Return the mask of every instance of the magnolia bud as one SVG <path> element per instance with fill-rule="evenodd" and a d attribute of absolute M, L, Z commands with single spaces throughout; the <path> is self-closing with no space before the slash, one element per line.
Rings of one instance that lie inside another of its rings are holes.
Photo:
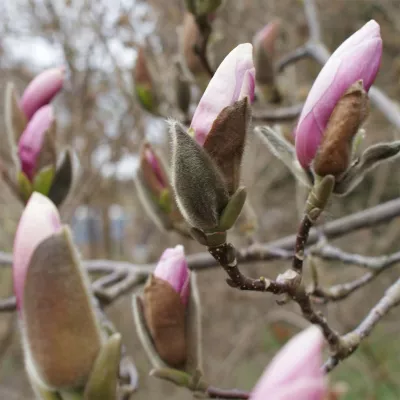
<path fill-rule="evenodd" d="M 275 43 L 280 31 L 280 20 L 275 20 L 267 25 L 256 34 L 253 40 L 255 65 L 257 73 L 256 80 L 265 101 L 270 102 L 276 102 L 280 100 L 280 96 L 276 87 L 274 66 L 275 50 Z"/>
<path fill-rule="evenodd" d="M 72 242 L 69 229 L 62 226 L 57 210 L 50 200 L 35 192 L 28 203 L 20 220 L 14 244 L 14 260 L 13 267 L 15 292 L 22 325 L 23 345 L 31 380 L 39 379 L 41 384 L 54 389 L 65 389 L 82 387 L 86 383 L 102 344 L 102 336 L 91 302 L 88 285 L 89 281 L 80 263 L 79 257 Z"/>
<path fill-rule="evenodd" d="M 31 182 L 32 181 L 37 170 L 42 166 L 44 162 L 51 164 L 55 162 L 55 158 L 54 139 L 50 137 L 52 134 L 51 127 L 54 121 L 53 109 L 50 105 L 46 105 L 36 112 L 19 139 L 18 146 L 18 154 L 23 172 Z"/>
<path fill-rule="evenodd" d="M 133 297 L 133 308 L 135 323 L 139 337 L 149 357 L 153 367 L 159 369 L 166 369 L 176 368 L 180 371 L 184 371 L 194 379 L 202 367 L 201 336 L 201 324 L 200 303 L 195 272 L 189 272 L 182 245 L 178 245 L 174 248 L 167 249 L 160 258 L 153 275 L 150 276 L 144 290 L 143 299 L 137 295 Z"/>
<path fill-rule="evenodd" d="M 360 127 L 368 115 L 369 107 L 368 97 L 363 87 L 362 81 L 358 81 L 349 88 L 337 103 L 333 111 L 326 127 L 317 153 L 313 163 L 313 168 L 316 174 L 320 176 L 332 175 L 338 177 L 344 173 L 350 165 L 352 153 L 352 142 Z"/>
<path fill-rule="evenodd" d="M 148 66 L 146 57 L 145 52 L 143 48 L 139 48 L 137 55 L 136 66 L 135 64 L 134 73 L 135 87 L 136 95 L 139 101 L 143 108 L 152 113 L 157 115 L 158 105 L 158 101 L 156 91 L 152 77 Z"/>
<path fill-rule="evenodd" d="M 304 105 L 295 133 L 297 158 L 304 169 L 308 169 L 315 157 L 325 132 L 329 119 L 338 102 L 349 88 L 357 81 L 361 80 L 365 91 L 368 91 L 374 80 L 379 69 L 382 52 L 382 40 L 380 36 L 380 26 L 373 20 L 365 24 L 362 28 L 347 39 L 331 56 L 316 79 Z"/>
<path fill-rule="evenodd" d="M 177 207 L 170 184 L 170 180 L 167 169 L 162 158 L 150 144 L 146 142 L 141 146 L 140 153 L 140 164 L 134 181 L 139 198 L 149 216 L 160 230 L 168 230 L 175 229 L 184 231 L 184 220 Z"/>
<path fill-rule="evenodd" d="M 283 400 L 290 400 L 294 399 L 299 400 L 323 400 L 327 390 L 322 371 L 321 372 L 322 356 L 322 349 L 324 341 L 322 333 L 319 328 L 313 326 L 291 339 L 275 357 L 262 376 L 253 390 L 250 397 L 251 400 L 263 400 L 267 398 Z"/>
<path fill-rule="evenodd" d="M 43 106 L 48 104 L 62 88 L 64 80 L 65 71 L 64 67 L 60 67 L 46 70 L 34 78 L 25 90 L 21 98 L 20 105 L 28 120 L 32 118 L 35 113 Z"/>
<path fill-rule="evenodd" d="M 167 249 L 163 254 L 157 266 L 153 276 L 150 277 L 144 289 L 144 311 L 147 325 L 159 356 L 169 365 L 176 367 L 183 366 L 186 361 L 187 354 L 185 316 L 185 308 L 189 294 L 189 273 L 182 246 L 178 246 L 173 249 Z"/>
<path fill-rule="evenodd" d="M 225 232 L 228 226 L 231 227 L 239 214 L 245 198 L 245 192 L 239 188 L 241 162 L 251 117 L 249 102 L 254 96 L 254 80 L 255 72 L 252 60 L 252 47 L 249 43 L 238 46 L 223 60 L 202 97 L 196 110 L 188 134 L 179 123 L 170 122 L 170 130 L 173 136 L 173 158 L 172 173 L 173 185 L 178 205 L 184 217 L 194 228 L 193 232 L 199 243 L 207 243 L 208 239 L 200 232 L 206 233 Z M 208 242 L 216 244 L 214 238 Z M 216 240 L 223 240 L 225 234 Z"/>

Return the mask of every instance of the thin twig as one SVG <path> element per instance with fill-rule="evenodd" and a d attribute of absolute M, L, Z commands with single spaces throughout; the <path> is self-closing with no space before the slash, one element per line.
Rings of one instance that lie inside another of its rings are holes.
<path fill-rule="evenodd" d="M 210 386 L 207 390 L 207 394 L 209 398 L 222 399 L 249 399 L 250 397 L 250 393 L 235 389 L 228 390 L 216 388 L 217 387 Z"/>
<path fill-rule="evenodd" d="M 271 122 L 269 123 L 278 122 L 283 122 L 292 121 L 296 119 L 300 114 L 303 107 L 303 103 L 299 103 L 301 104 L 296 104 L 291 106 L 276 108 L 277 109 L 257 110 L 255 107 L 252 112 L 252 117 L 255 123 L 262 122 Z"/>
<path fill-rule="evenodd" d="M 394 284 L 387 289 L 384 295 L 374 307 L 369 312 L 365 318 L 354 331 L 347 334 L 341 338 L 341 346 L 340 350 L 331 356 L 327 361 L 323 367 L 324 372 L 328 373 L 337 366 L 339 362 L 350 356 L 358 347 L 362 340 L 369 335 L 380 320 L 387 315 L 389 311 L 400 304 L 400 278 Z"/>
<path fill-rule="evenodd" d="M 394 253 L 390 255 L 378 256 L 377 257 L 367 256 L 346 252 L 328 244 L 324 244 L 322 247 L 318 245 L 310 249 L 310 254 L 317 257 L 328 260 L 340 261 L 344 263 L 358 266 L 362 267 L 366 269 L 379 270 L 389 267 L 399 262 L 400 262 L 400 251 Z"/>

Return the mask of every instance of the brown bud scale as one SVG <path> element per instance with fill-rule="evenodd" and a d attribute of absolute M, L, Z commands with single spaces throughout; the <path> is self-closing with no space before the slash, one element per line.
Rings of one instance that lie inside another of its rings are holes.
<path fill-rule="evenodd" d="M 180 367 L 185 364 L 187 356 L 187 352 L 185 328 L 185 308 L 178 293 L 172 287 L 168 282 L 151 275 L 144 289 L 144 310 L 146 323 L 160 357 L 169 365 L 175 367 Z"/>
<path fill-rule="evenodd" d="M 314 161 L 313 167 L 316 174 L 320 176 L 332 175 L 338 177 L 347 170 L 351 162 L 352 141 L 364 121 L 368 115 L 369 109 L 369 103 L 368 96 L 364 89 L 361 81 L 358 81 L 349 88 L 336 105 L 329 120 L 319 149 Z"/>

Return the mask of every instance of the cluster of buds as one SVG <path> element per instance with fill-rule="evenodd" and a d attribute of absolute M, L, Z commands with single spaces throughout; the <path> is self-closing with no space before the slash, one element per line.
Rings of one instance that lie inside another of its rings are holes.
<path fill-rule="evenodd" d="M 232 227 L 240 213 L 246 198 L 246 192 L 243 187 L 239 187 L 241 163 L 247 134 L 251 119 L 251 108 L 250 104 L 254 97 L 255 77 L 251 44 L 241 44 L 230 52 L 220 65 L 202 97 L 194 114 L 191 125 L 188 131 L 177 121 L 170 121 L 170 130 L 173 137 L 172 181 L 177 203 L 182 214 L 191 227 L 192 235 L 201 243 L 210 247 L 223 244 L 226 240 L 226 231 Z"/>
<path fill-rule="evenodd" d="M 20 100 L 13 84 L 8 82 L 5 98 L 5 113 L 7 134 L 10 147 L 11 161 L 16 171 L 15 181 L 11 178 L 13 185 L 22 201 L 26 202 L 34 190 L 49 197 L 58 207 L 68 195 L 73 181 L 72 160 L 72 155 L 69 149 L 63 150 L 58 158 L 55 141 L 56 127 L 53 109 L 50 103 L 63 86 L 64 68 L 53 68 L 45 71 L 38 76 L 27 86 Z"/>
<path fill-rule="evenodd" d="M 319 328 L 312 326 L 291 339 L 272 361 L 253 390 L 250 397 L 251 400 L 262 400 L 266 399 L 283 400 L 321 400 L 325 399 L 328 392 L 321 368 L 322 360 L 322 351 L 324 340 L 322 333 Z"/>
<path fill-rule="evenodd" d="M 150 217 L 160 230 L 175 230 L 185 236 L 189 235 L 187 224 L 183 218 L 176 204 L 170 183 L 170 179 L 168 171 L 162 158 L 154 148 L 147 142 L 142 144 L 140 152 L 140 164 L 134 180 L 138 195 L 141 202 Z"/>
<path fill-rule="evenodd" d="M 116 399 L 117 383 L 120 357 L 121 337 L 117 332 L 109 337 L 103 332 L 95 313 L 89 291 L 89 279 L 86 275 L 72 240 L 70 230 L 62 224 L 56 207 L 47 197 L 35 192 L 31 196 L 21 217 L 15 239 L 13 253 L 14 257 L 13 266 L 14 290 L 16 297 L 22 335 L 22 341 L 27 372 L 34 391 L 40 399 L 87 400 L 105 399 L 110 400 Z"/>
<path fill-rule="evenodd" d="M 154 368 L 152 375 L 171 380 L 196 390 L 200 381 L 201 375 L 200 313 L 196 279 L 195 273 L 189 271 L 184 252 L 183 246 L 179 245 L 174 248 L 170 248 L 164 251 L 152 275 L 149 278 L 144 288 L 143 296 L 134 296 L 133 303 L 133 309 L 136 327 L 140 338 Z"/>
<path fill-rule="evenodd" d="M 138 49 L 136 62 L 134 70 L 134 74 L 135 90 L 136 96 L 142 107 L 149 112 L 155 115 L 158 115 L 159 104 L 159 100 L 156 88 L 152 74 L 148 64 L 148 62 L 144 48 L 141 47 Z"/>
<path fill-rule="evenodd" d="M 280 32 L 280 21 L 277 20 L 272 21 L 259 31 L 258 31 L 253 40 L 255 67 L 257 72 L 256 79 L 258 94 L 263 101 L 275 103 L 280 101 L 281 97 L 278 90 L 276 82 L 274 60 L 275 62 L 275 47 L 276 41 Z"/>

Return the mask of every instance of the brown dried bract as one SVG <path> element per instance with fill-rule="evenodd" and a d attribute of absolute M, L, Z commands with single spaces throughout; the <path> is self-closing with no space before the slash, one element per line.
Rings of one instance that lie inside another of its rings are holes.
<path fill-rule="evenodd" d="M 229 194 L 233 194 L 239 186 L 241 162 L 244 150 L 247 132 L 251 118 L 251 108 L 247 97 L 242 100 L 236 102 L 231 106 L 224 108 L 216 118 L 208 135 L 203 147 L 221 171 L 225 179 L 228 189 Z"/>
<path fill-rule="evenodd" d="M 185 328 L 185 308 L 178 293 L 174 290 L 170 284 L 161 279 L 151 275 L 144 289 L 144 309 L 146 322 L 159 356 L 169 365 L 175 367 L 179 367 L 185 364 L 187 357 L 187 352 Z"/>
<path fill-rule="evenodd" d="M 333 111 L 324 133 L 323 139 L 313 165 L 315 173 L 320 176 L 332 175 L 338 177 L 347 170 L 350 164 L 351 160 L 352 140 L 357 133 L 361 125 L 368 115 L 369 109 L 369 103 L 368 96 L 363 87 L 361 80 L 353 84 L 346 92 L 339 101 Z"/>

